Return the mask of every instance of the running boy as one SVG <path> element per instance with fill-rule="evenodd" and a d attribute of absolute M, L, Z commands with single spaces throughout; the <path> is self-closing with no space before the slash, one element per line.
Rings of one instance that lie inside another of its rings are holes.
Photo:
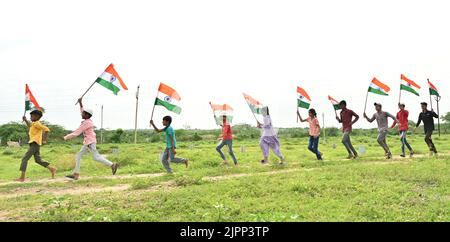
<path fill-rule="evenodd" d="M 408 119 L 409 113 L 405 108 L 405 104 L 399 102 L 398 106 L 400 110 L 397 114 L 396 117 L 398 121 L 398 130 L 399 132 L 400 138 L 402 145 L 401 147 L 402 151 L 401 157 L 406 157 L 405 151 L 405 147 L 407 147 L 410 153 L 410 157 L 413 157 L 414 152 L 412 148 L 408 142 L 406 138 L 408 129 L 409 129 Z M 394 121 L 394 122 L 391 128 L 393 128 L 396 126 L 397 122 Z"/>
<path fill-rule="evenodd" d="M 171 127 L 172 119 L 170 116 L 165 116 L 162 123 L 165 128 L 161 129 L 158 129 L 155 125 L 153 121 L 154 120 L 150 120 L 150 124 L 154 129 L 157 133 L 164 132 L 165 132 L 166 140 L 166 148 L 163 155 L 162 159 L 162 163 L 167 172 L 171 174 L 173 171 L 170 166 L 170 162 L 177 163 L 184 163 L 188 168 L 188 159 L 181 158 L 179 157 L 175 157 L 176 153 L 176 146 L 177 144 L 174 129 Z"/>
<path fill-rule="evenodd" d="M 231 125 L 229 124 L 227 120 L 227 116 L 223 116 L 222 132 L 221 136 L 218 138 L 222 140 L 220 143 L 216 148 L 216 150 L 220 155 L 223 160 L 224 164 L 228 164 L 228 162 L 224 154 L 221 150 L 226 144 L 228 147 L 229 153 L 233 160 L 235 166 L 239 165 L 232 149 L 232 143 L 233 137 Z"/>
<path fill-rule="evenodd" d="M 46 168 L 50 171 L 53 180 L 57 169 L 41 158 L 40 153 L 40 146 L 47 143 L 47 139 L 49 128 L 45 126 L 39 121 L 43 115 L 41 111 L 35 110 L 30 113 L 31 122 L 27 120 L 25 116 L 23 116 L 23 120 L 27 125 L 29 129 L 29 146 L 28 150 L 24 156 L 22 160 L 20 168 L 21 173 L 20 177 L 15 181 L 24 182 L 25 180 L 26 170 L 29 159 L 34 155 L 35 162 L 42 166 Z"/>
<path fill-rule="evenodd" d="M 359 119 L 359 115 L 358 115 L 353 111 L 349 109 L 347 109 L 347 104 L 345 100 L 344 100 L 339 103 L 341 109 L 340 116 L 340 117 L 336 116 L 336 120 L 340 123 L 342 123 L 342 129 L 343 135 L 342 142 L 347 150 L 349 154 L 347 158 L 350 159 L 354 159 L 358 157 L 358 155 L 351 142 L 350 135 L 352 131 L 352 125 L 356 123 Z M 354 119 L 352 118 L 355 117 Z"/>
<path fill-rule="evenodd" d="M 93 114 L 93 110 L 86 108 L 85 110 L 82 103 L 82 97 L 78 101 L 80 105 L 81 116 L 83 120 L 79 128 L 73 132 L 65 136 L 64 139 L 66 141 L 77 137 L 83 133 L 84 138 L 83 145 L 80 151 L 76 156 L 76 163 L 75 168 L 72 175 L 67 175 L 66 177 L 74 180 L 78 180 L 80 175 L 80 167 L 82 158 L 87 152 L 91 152 L 94 160 L 103 164 L 107 166 L 111 167 L 113 176 L 117 171 L 118 167 L 118 163 L 113 163 L 100 155 L 96 148 L 96 135 L 94 131 L 94 124 L 91 118 Z"/>
<path fill-rule="evenodd" d="M 427 108 L 427 103 L 422 101 L 421 105 L 422 111 L 419 115 L 419 116 L 414 132 L 416 131 L 417 127 L 419 127 L 422 121 L 423 121 L 424 124 L 425 140 L 428 146 L 430 151 L 430 155 L 434 154 L 437 155 L 437 151 L 435 146 L 432 140 L 432 135 L 435 128 L 434 122 L 434 118 L 439 118 L 438 116 L 433 110 L 429 111 Z"/>
<path fill-rule="evenodd" d="M 378 129 L 379 134 L 378 135 L 377 140 L 380 146 L 384 149 L 386 158 L 391 159 L 392 158 L 392 154 L 387 144 L 386 139 L 386 138 L 388 134 L 388 117 L 393 118 L 394 122 L 398 122 L 398 120 L 391 114 L 387 112 L 382 111 L 382 105 L 378 103 L 374 103 L 375 109 L 376 109 L 376 113 L 370 118 L 369 119 L 365 112 L 364 117 L 367 121 L 371 123 L 375 120 L 377 121 Z"/>

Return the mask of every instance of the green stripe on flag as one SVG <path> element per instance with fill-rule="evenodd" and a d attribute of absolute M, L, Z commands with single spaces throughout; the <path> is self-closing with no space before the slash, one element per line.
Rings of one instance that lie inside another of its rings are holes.
<path fill-rule="evenodd" d="M 31 108 L 30 101 L 25 101 L 25 111 L 27 111 L 31 110 Z"/>
<path fill-rule="evenodd" d="M 368 91 L 373 93 L 376 94 L 386 96 L 387 96 L 389 95 L 385 92 L 379 89 L 374 89 L 376 88 L 369 87 Z"/>
<path fill-rule="evenodd" d="M 253 113 L 258 114 L 262 114 L 262 110 L 261 108 L 257 108 L 256 106 L 249 104 L 250 108 L 251 109 Z"/>
<path fill-rule="evenodd" d="M 431 88 L 429 88 L 430 95 L 440 96 L 438 92 L 435 90 Z"/>
<path fill-rule="evenodd" d="M 216 124 L 219 125 L 223 125 L 223 116 L 215 116 Z M 232 123 L 233 119 L 233 116 L 230 116 L 228 115 L 226 116 L 227 120 L 228 123 Z"/>
<path fill-rule="evenodd" d="M 414 89 L 411 87 L 407 86 L 403 84 L 402 83 L 400 89 L 403 90 L 410 92 L 418 96 L 420 96 L 418 92 Z"/>
<path fill-rule="evenodd" d="M 299 99 L 296 100 L 298 100 L 298 104 L 297 106 L 301 108 L 308 109 L 309 109 L 310 105 L 310 103 L 305 102 Z"/>
<path fill-rule="evenodd" d="M 341 109 L 339 104 L 334 104 L 333 106 L 335 110 L 340 110 Z"/>
<path fill-rule="evenodd" d="M 119 88 L 110 82 L 102 79 L 101 78 L 97 78 L 96 82 L 108 89 L 112 91 L 116 96 L 120 90 L 120 88 Z"/>
<path fill-rule="evenodd" d="M 174 112 L 175 113 L 180 114 L 181 112 L 181 108 L 177 106 L 164 101 L 158 98 L 156 98 L 155 103 L 155 105 L 159 105 L 164 107 L 170 111 Z"/>

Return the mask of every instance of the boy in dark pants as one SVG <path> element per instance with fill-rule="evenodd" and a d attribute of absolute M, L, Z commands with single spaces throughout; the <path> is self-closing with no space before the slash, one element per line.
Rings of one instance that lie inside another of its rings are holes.
<path fill-rule="evenodd" d="M 29 148 L 22 160 L 20 168 L 21 176 L 15 181 L 24 182 L 25 180 L 25 176 L 28 162 L 31 157 L 34 156 L 35 162 L 42 166 L 46 168 L 50 171 L 52 178 L 55 178 L 56 168 L 49 165 L 51 164 L 43 160 L 40 155 L 40 147 L 42 144 L 46 144 L 47 140 L 47 135 L 50 130 L 39 121 L 43 115 L 41 111 L 35 110 L 30 113 L 31 122 L 27 120 L 25 116 L 22 118 L 29 128 Z"/>
<path fill-rule="evenodd" d="M 422 111 L 419 115 L 418 121 L 414 130 L 415 131 L 420 125 L 423 120 L 424 125 L 425 139 L 425 140 L 430 150 L 430 155 L 434 154 L 437 155 L 437 151 L 434 144 L 432 140 L 432 135 L 435 128 L 434 122 L 434 118 L 439 118 L 437 114 L 432 110 L 431 111 L 427 110 L 427 103 L 423 102 L 421 104 Z"/>

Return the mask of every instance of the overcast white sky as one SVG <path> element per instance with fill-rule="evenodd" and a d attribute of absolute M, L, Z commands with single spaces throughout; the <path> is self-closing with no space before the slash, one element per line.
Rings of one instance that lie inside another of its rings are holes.
<path fill-rule="evenodd" d="M 338 99 L 346 99 L 353 110 L 362 115 L 366 90 L 373 76 L 392 87 L 390 97 L 370 96 L 369 102 L 378 101 L 385 104 L 385 110 L 395 113 L 401 73 L 423 85 L 420 98 L 407 93 L 403 95 L 412 119 L 416 120 L 420 101 L 429 101 L 426 78 L 431 78 L 442 94 L 441 113 L 449 112 L 450 64 L 449 1 L 405 1 L 399 0 L 357 1 L 344 0 L 336 1 L 236 0 L 216 1 L 212 0 L 116 1 L 107 0 L 85 1 L 30 1 L 0 1 L 0 124 L 12 121 L 20 121 L 24 106 L 24 84 L 28 83 L 39 103 L 47 109 L 44 119 L 71 129 L 76 128 L 81 121 L 75 101 L 106 67 L 112 62 L 130 90 L 120 92 L 117 97 L 100 85 L 95 85 L 85 98 L 85 105 L 95 109 L 94 122 L 100 127 L 100 105 L 105 105 L 105 128 L 134 128 L 135 92 L 137 85 L 141 85 L 139 128 L 147 128 L 152 106 L 159 82 L 163 82 L 175 88 L 181 96 L 182 115 L 175 115 L 174 127 L 179 128 L 187 123 L 194 128 L 214 128 L 215 124 L 208 102 L 229 103 L 235 110 L 235 123 L 244 122 L 254 124 L 253 118 L 242 96 L 243 91 L 269 106 L 274 124 L 283 127 L 296 127 L 296 85 L 304 87 L 313 99 L 312 106 L 325 115 L 328 125 L 337 126 L 332 108 L 327 99 L 328 93 Z M 155 121 L 169 113 L 161 107 L 156 107 Z M 376 126 L 361 120 L 356 127 L 372 127 Z M 373 106 L 369 105 L 368 113 L 373 113 Z"/>

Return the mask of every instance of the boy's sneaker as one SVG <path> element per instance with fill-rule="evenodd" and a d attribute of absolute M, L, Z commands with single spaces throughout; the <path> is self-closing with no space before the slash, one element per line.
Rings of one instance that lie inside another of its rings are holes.
<path fill-rule="evenodd" d="M 112 171 L 112 175 L 115 175 L 119 166 L 118 163 L 114 163 L 111 167 Z"/>
<path fill-rule="evenodd" d="M 387 154 L 386 159 L 391 159 L 392 158 L 392 154 Z"/>
<path fill-rule="evenodd" d="M 410 151 L 410 158 L 413 158 L 414 152 L 415 151 Z"/>
<path fill-rule="evenodd" d="M 399 155 L 404 158 L 407 156 L 404 154 Z"/>
<path fill-rule="evenodd" d="M 352 155 L 348 155 L 347 159 L 351 159 L 356 158 Z"/>

